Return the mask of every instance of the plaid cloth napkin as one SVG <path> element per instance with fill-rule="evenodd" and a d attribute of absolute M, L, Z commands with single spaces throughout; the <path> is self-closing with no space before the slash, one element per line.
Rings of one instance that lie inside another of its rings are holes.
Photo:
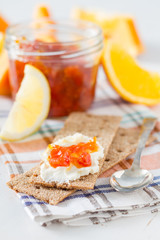
<path fill-rule="evenodd" d="M 109 176 L 115 171 L 130 167 L 130 159 L 134 156 L 131 156 L 103 174 L 98 179 L 94 190 L 82 191 L 78 191 L 68 197 L 56 206 L 52 206 L 25 194 L 18 193 L 17 195 L 22 203 L 27 214 L 34 220 L 44 226 L 46 226 L 51 223 L 58 222 L 74 226 L 99 224 L 99 223 L 103 224 L 109 221 L 122 217 L 156 212 L 160 210 L 160 163 L 159 159 L 160 155 L 160 145 L 157 140 L 153 145 L 148 147 L 143 151 L 142 160 L 142 167 L 149 169 L 154 173 L 154 182 L 148 186 L 144 188 L 131 193 L 126 194 L 117 192 L 113 189 L 109 183 Z M 64 118 L 57 120 L 46 120 L 38 132 L 24 140 L 11 143 L 3 141 L 0 142 L 0 159 L 5 164 L 8 169 L 10 177 L 13 177 L 18 174 L 23 173 L 35 166 L 40 160 L 40 155 L 46 147 L 53 139 L 58 130 L 63 126 Z M 89 111 L 91 113 L 97 114 L 122 115 L 121 127 L 132 128 L 141 125 L 144 117 L 148 117 L 155 116 L 154 111 L 158 112 L 158 107 L 154 107 L 153 111 L 145 106 L 130 104 L 122 100 L 110 87 L 107 83 L 104 75 L 101 73 L 97 86 L 95 101 Z M 11 100 L 0 97 L 0 126 L 2 125 L 12 104 Z M 160 133 L 156 132 L 156 136 L 160 141 Z M 157 126 L 159 129 L 159 122 Z"/>

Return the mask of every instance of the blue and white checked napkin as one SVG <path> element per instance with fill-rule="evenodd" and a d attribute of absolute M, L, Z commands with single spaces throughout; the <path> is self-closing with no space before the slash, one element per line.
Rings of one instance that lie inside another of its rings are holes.
<path fill-rule="evenodd" d="M 154 175 L 154 182 L 148 186 L 144 188 L 131 193 L 121 193 L 117 192 L 110 186 L 108 177 L 115 171 L 130 166 L 130 161 L 126 160 L 109 170 L 98 179 L 94 190 L 82 191 L 78 191 L 68 197 L 56 206 L 52 206 L 25 194 L 18 193 L 17 195 L 22 203 L 27 214 L 35 221 L 44 226 L 52 223 L 59 222 L 73 226 L 100 224 L 122 217 L 133 216 L 150 212 L 158 212 L 160 209 L 160 165 L 159 161 L 160 153 L 160 145 L 158 141 L 145 149 L 143 153 L 143 165 L 152 171 Z M 40 154 L 49 142 L 51 142 L 55 134 L 63 125 L 64 119 L 56 120 L 46 120 L 39 131 L 33 135 L 22 141 L 11 143 L 3 141 L 0 142 L 0 159 L 7 167 L 11 177 L 25 172 L 35 166 L 40 160 Z M 141 125 L 144 117 L 155 116 L 154 112 L 144 106 L 140 105 L 130 104 L 122 100 L 110 87 L 105 80 L 105 76 L 101 74 L 98 81 L 95 101 L 89 111 L 90 113 L 112 115 L 122 115 L 121 127 L 132 128 Z M 9 110 L 12 104 L 11 100 L 4 98 L 0 98 L 0 125 L 2 125 L 7 116 Z M 156 133 L 158 137 L 160 141 L 160 134 Z"/>

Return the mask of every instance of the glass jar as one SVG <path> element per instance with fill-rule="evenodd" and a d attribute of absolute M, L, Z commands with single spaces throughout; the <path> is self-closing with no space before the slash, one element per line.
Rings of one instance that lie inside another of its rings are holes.
<path fill-rule="evenodd" d="M 51 90 L 51 103 L 49 116 L 55 116 L 55 117 L 68 115 L 70 112 L 77 111 L 84 111 L 89 108 L 94 98 L 97 73 L 98 68 L 103 45 L 103 39 L 101 30 L 97 25 L 87 22 L 81 21 L 67 22 L 61 22 L 51 23 L 50 21 L 29 22 L 15 25 L 9 27 L 6 34 L 6 40 L 5 44 L 7 51 L 8 49 L 9 62 L 10 84 L 13 98 L 14 98 L 20 86 L 24 73 L 25 64 L 30 64 L 36 67 L 43 72 L 47 79 L 48 79 Z"/>

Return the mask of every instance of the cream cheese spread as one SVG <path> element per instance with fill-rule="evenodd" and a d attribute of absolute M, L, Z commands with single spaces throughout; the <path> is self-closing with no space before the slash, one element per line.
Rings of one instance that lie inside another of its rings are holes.
<path fill-rule="evenodd" d="M 45 151 L 42 157 L 43 162 L 41 166 L 40 175 L 41 173 L 41 178 L 46 182 L 51 182 L 53 181 L 61 183 L 68 183 L 69 181 L 76 180 L 83 176 L 90 174 L 90 173 L 93 174 L 99 171 L 99 160 L 104 157 L 104 150 L 102 146 L 96 140 L 96 142 L 98 146 L 98 151 L 91 153 L 90 152 L 91 160 L 91 166 L 87 167 L 77 168 L 77 167 L 73 165 L 70 167 L 57 167 L 55 168 L 51 166 L 48 160 L 48 157 L 50 153 L 51 149 L 49 148 Z M 58 140 L 55 142 L 51 144 L 51 146 L 58 145 L 64 147 L 68 147 L 72 145 L 75 145 L 81 142 L 82 142 L 86 143 L 93 139 L 89 137 L 79 133 L 75 133 L 74 135 L 71 135 Z"/>

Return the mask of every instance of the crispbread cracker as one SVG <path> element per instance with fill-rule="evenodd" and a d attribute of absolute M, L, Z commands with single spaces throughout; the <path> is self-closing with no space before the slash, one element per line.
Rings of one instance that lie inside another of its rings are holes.
<path fill-rule="evenodd" d="M 65 198 L 70 195 L 75 191 L 73 190 L 68 190 L 53 188 L 48 188 L 41 186 L 35 186 L 31 184 L 28 183 L 28 179 L 32 176 L 35 169 L 36 168 L 32 168 L 32 169 L 26 172 L 27 173 L 20 174 L 9 181 L 7 184 L 9 187 L 17 192 L 19 192 L 34 196 L 36 198 L 48 203 L 52 205 L 55 205 L 62 201 Z"/>
<path fill-rule="evenodd" d="M 53 187 L 68 189 L 93 189 L 103 164 L 108 152 L 109 148 L 116 133 L 121 119 L 121 117 L 113 116 L 102 116 L 92 115 L 84 113 L 72 113 L 68 118 L 65 123 L 64 128 L 60 130 L 60 131 L 53 141 L 53 143 L 59 139 L 63 138 L 69 135 L 72 135 L 77 132 L 81 133 L 85 135 L 93 138 L 95 136 L 97 137 L 97 141 L 101 144 L 104 149 L 104 156 L 103 158 L 99 160 L 99 172 L 92 174 L 86 175 L 76 180 L 70 181 L 69 183 L 47 182 L 46 182 L 41 178 L 40 173 L 40 166 L 36 168 L 34 173 L 32 177 L 30 179 L 30 183 L 34 184 L 38 186 Z"/>
<path fill-rule="evenodd" d="M 119 128 L 113 141 L 110 147 L 106 158 L 104 162 L 103 166 L 101 170 L 101 174 L 105 172 L 107 170 L 111 168 L 123 160 L 131 154 L 135 152 L 136 148 L 137 148 L 140 131 L 140 129 L 131 129 Z M 146 145 L 148 145 L 156 139 L 153 135 L 150 135 L 147 141 Z"/>
<path fill-rule="evenodd" d="M 7 183 L 9 187 L 18 192 L 21 192 L 30 195 L 34 196 L 36 198 L 46 202 L 52 205 L 56 205 L 57 204 L 70 195 L 76 191 L 77 190 L 66 190 L 53 188 L 49 188 L 41 186 L 36 186 L 32 184 L 28 183 L 28 179 L 32 176 L 34 171 L 36 167 L 23 174 L 21 174 L 17 176 L 12 179 Z M 120 128 L 117 132 L 117 133 L 110 147 L 109 152 L 106 159 L 109 159 L 109 161 L 105 161 L 103 166 L 101 170 L 101 174 L 119 162 L 123 160 L 130 154 L 134 152 L 137 146 L 138 142 L 139 130 L 137 129 L 132 130 L 130 129 L 122 129 Z M 117 146 L 119 147 L 123 147 L 124 139 L 128 142 L 127 149 L 124 149 L 124 153 L 118 154 L 117 150 Z M 156 139 L 152 136 L 150 136 L 148 142 L 149 143 L 150 143 Z M 121 133 L 125 134 L 123 137 Z M 130 141 L 132 138 L 133 142 Z"/>

